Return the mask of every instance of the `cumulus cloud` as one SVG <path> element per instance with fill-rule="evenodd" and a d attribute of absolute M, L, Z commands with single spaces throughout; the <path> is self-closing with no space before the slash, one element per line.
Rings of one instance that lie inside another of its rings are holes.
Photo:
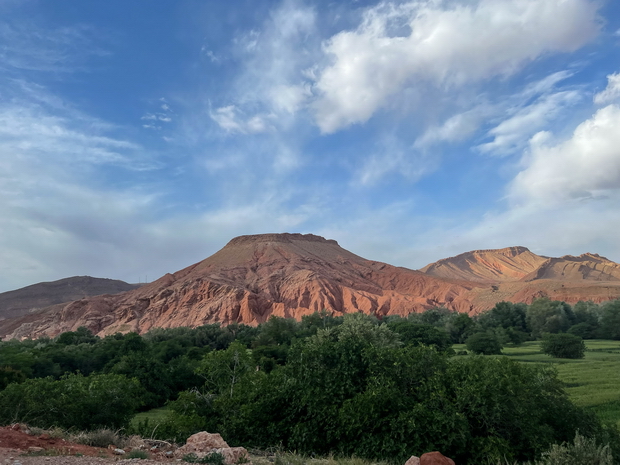
<path fill-rule="evenodd" d="M 594 103 L 601 105 L 609 103 L 614 101 L 620 98 L 620 73 L 615 73 L 607 76 L 608 82 L 606 89 L 599 93 L 594 96 Z"/>
<path fill-rule="evenodd" d="M 589 119 L 580 124 L 574 131 L 570 139 L 559 143 L 554 143 L 549 132 L 540 132 L 532 138 L 528 152 L 524 160 L 526 167 L 515 177 L 510 190 L 510 196 L 514 203 L 533 203 L 550 204 L 573 199 L 590 199 L 604 197 L 610 193 L 620 190 L 620 113 L 620 107 L 612 104 L 599 110 Z"/>
<path fill-rule="evenodd" d="M 509 76 L 521 69 L 523 65 L 549 52 L 570 52 L 582 46 L 596 35 L 600 27 L 597 17 L 598 4 L 587 0 L 509 0 L 503 1 L 481 0 L 473 4 L 430 1 L 399 4 L 383 3 L 367 11 L 361 24 L 356 30 L 340 32 L 324 43 L 324 52 L 332 61 L 318 75 L 314 90 L 318 99 L 312 104 L 317 124 L 324 133 L 331 133 L 351 124 L 365 122 L 395 94 L 409 85 L 423 81 L 446 87 L 459 86 L 498 76 Z"/>

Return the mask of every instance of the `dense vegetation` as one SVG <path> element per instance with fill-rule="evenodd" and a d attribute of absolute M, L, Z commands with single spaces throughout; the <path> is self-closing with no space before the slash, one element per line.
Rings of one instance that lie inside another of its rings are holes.
<path fill-rule="evenodd" d="M 553 369 L 519 363 L 502 357 L 453 357 L 452 344 L 465 343 L 470 351 L 483 354 L 499 353 L 503 346 L 542 337 L 553 356 L 582 356 L 585 338 L 620 339 L 620 300 L 601 304 L 579 303 L 574 306 L 541 298 L 530 305 L 501 302 L 490 311 L 475 318 L 438 308 L 404 318 L 386 316 L 382 321 L 358 314 L 334 317 L 324 312 L 304 317 L 301 322 L 274 317 L 258 327 L 209 325 L 197 328 L 158 329 L 142 336 L 133 333 L 97 338 L 84 328 L 49 339 L 0 342 L 0 422 L 26 421 L 34 425 L 89 429 L 102 426 L 125 427 L 134 412 L 167 404 L 172 414 L 154 433 L 147 423 L 140 426 L 143 433 L 180 440 L 200 429 L 220 432 L 232 443 L 256 447 L 281 446 L 304 453 L 353 455 L 402 462 L 412 454 L 436 449 L 464 463 L 476 463 L 485 458 L 532 460 L 555 443 L 570 442 L 578 431 L 602 444 L 609 443 L 618 460 L 620 440 L 616 430 L 603 426 L 596 416 L 570 403 Z M 550 350 L 563 350 L 560 355 Z"/>

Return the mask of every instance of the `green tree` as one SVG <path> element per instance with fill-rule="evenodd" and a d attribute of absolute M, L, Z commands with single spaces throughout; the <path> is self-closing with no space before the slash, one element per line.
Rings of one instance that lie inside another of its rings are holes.
<path fill-rule="evenodd" d="M 541 344 L 541 350 L 548 355 L 559 358 L 578 359 L 584 357 L 586 348 L 583 339 L 580 337 L 572 334 L 564 333 L 558 334 L 544 334 Z"/>
<path fill-rule="evenodd" d="M 500 339 L 493 331 L 476 332 L 466 340 L 466 345 L 469 350 L 477 354 L 490 355 L 501 354 L 502 346 Z"/>
<path fill-rule="evenodd" d="M 60 334 L 56 340 L 56 344 L 71 345 L 75 345 L 84 343 L 91 344 L 96 343 L 99 339 L 98 337 L 93 335 L 91 331 L 88 328 L 81 326 L 74 332 L 67 332 Z"/>
<path fill-rule="evenodd" d="M 528 308 L 526 314 L 526 320 L 534 338 L 540 338 L 543 333 L 553 333 L 566 332 L 573 324 L 575 320 L 574 315 L 570 306 L 564 302 L 558 301 L 552 301 L 547 298 L 541 298 L 535 300 Z"/>
<path fill-rule="evenodd" d="M 398 334 L 403 344 L 415 346 L 424 345 L 435 346 L 438 350 L 443 351 L 451 347 L 450 337 L 444 330 L 428 324 L 419 324 L 403 319 L 387 322 L 387 327 L 392 331 Z"/>
<path fill-rule="evenodd" d="M 618 340 L 620 339 L 620 300 L 615 300 L 613 301 L 606 302 L 601 305 L 601 312 L 600 335 L 604 338 Z"/>
<path fill-rule="evenodd" d="M 140 405 L 144 391 L 136 380 L 128 379 L 121 375 L 102 374 L 85 377 L 79 374 L 68 374 L 57 380 L 50 378 L 29 379 L 20 384 L 11 384 L 0 393 L 0 423 L 5 424 L 18 421 L 45 428 L 55 426 L 85 430 L 106 427 L 117 429 L 128 425 L 130 419 Z"/>
<path fill-rule="evenodd" d="M 255 370 L 255 365 L 247 348 L 238 342 L 234 342 L 225 350 L 211 352 L 205 355 L 196 371 L 205 381 L 205 389 L 209 392 L 215 395 L 224 395 L 233 399 L 235 389 L 242 381 Z"/>

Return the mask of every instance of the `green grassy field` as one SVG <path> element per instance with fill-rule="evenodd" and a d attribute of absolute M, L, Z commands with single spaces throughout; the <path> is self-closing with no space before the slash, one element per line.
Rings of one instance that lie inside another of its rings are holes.
<path fill-rule="evenodd" d="M 141 422 L 148 418 L 150 427 L 155 427 L 159 423 L 165 419 L 169 411 L 165 406 L 161 408 L 157 408 L 144 412 L 139 413 L 134 416 L 131 421 L 131 425 L 135 427 Z"/>
<path fill-rule="evenodd" d="M 585 358 L 577 360 L 560 359 L 551 357 L 542 353 L 540 349 L 540 342 L 536 341 L 527 342 L 519 346 L 508 346 L 503 349 L 503 355 L 525 363 L 552 363 L 557 369 L 559 378 L 566 383 L 566 390 L 570 397 L 576 404 L 593 410 L 604 420 L 615 421 L 620 428 L 620 341 L 598 340 L 589 340 L 585 343 L 587 348 Z M 454 345 L 456 351 L 465 349 L 465 345 Z"/>

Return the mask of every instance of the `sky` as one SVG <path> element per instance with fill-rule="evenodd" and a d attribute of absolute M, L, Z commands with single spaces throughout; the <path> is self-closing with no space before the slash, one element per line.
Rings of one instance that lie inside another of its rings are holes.
<path fill-rule="evenodd" d="M 276 0 L 81 1 L 0 0 L 0 292 L 71 276 L 86 275 L 136 282 L 151 281 L 204 259 L 238 235 L 278 232 L 312 233 L 337 240 L 341 246 L 365 258 L 416 269 L 434 261 L 471 250 L 521 245 L 545 257 L 593 252 L 620 263 L 620 4 L 615 0 L 459 0 L 368 1 Z"/>

